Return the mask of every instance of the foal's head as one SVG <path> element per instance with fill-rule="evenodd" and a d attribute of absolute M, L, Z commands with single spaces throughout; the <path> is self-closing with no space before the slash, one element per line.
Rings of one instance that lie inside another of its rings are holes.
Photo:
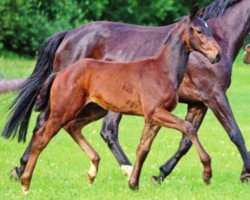
<path fill-rule="evenodd" d="M 250 64 L 250 45 L 249 43 L 246 47 L 246 48 L 243 58 L 243 62 L 246 64 Z"/>
<path fill-rule="evenodd" d="M 197 16 L 198 11 L 198 7 L 194 6 L 191 11 L 190 15 L 186 18 L 186 30 L 184 36 L 184 40 L 185 40 L 190 51 L 194 51 L 192 50 L 198 51 L 208 58 L 210 58 L 209 59 L 211 63 L 215 63 L 219 61 L 221 57 L 221 49 L 213 37 L 211 32 L 210 29 L 205 21 L 199 16 Z"/>

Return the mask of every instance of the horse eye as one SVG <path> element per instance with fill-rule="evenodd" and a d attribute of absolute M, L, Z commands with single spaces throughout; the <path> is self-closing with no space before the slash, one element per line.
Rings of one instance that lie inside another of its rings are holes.
<path fill-rule="evenodd" d="M 203 32 L 201 30 L 197 30 L 197 34 L 199 35 L 203 35 Z"/>

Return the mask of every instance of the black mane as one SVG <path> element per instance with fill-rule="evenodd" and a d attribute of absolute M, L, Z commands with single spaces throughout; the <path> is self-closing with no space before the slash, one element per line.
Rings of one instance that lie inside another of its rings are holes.
<path fill-rule="evenodd" d="M 205 7 L 205 10 L 202 18 L 205 20 L 208 20 L 210 18 L 221 16 L 224 14 L 227 9 L 228 8 L 234 4 L 235 3 L 239 2 L 241 0 L 215 0 L 214 2 L 209 5 Z"/>

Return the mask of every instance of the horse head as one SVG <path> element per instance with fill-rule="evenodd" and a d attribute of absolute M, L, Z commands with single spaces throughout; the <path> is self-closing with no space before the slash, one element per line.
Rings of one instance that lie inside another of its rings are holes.
<path fill-rule="evenodd" d="M 195 5 L 192 9 L 188 18 L 189 22 L 188 26 L 189 26 L 185 35 L 185 40 L 186 40 L 189 47 L 191 49 L 198 51 L 208 58 L 212 64 L 220 61 L 221 55 L 221 49 L 220 47 L 213 37 L 210 29 L 206 22 L 202 19 L 199 12 L 198 11 L 198 7 Z"/>

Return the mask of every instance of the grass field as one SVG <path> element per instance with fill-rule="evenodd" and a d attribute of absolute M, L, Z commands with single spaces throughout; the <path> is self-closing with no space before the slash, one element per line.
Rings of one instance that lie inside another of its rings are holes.
<path fill-rule="evenodd" d="M 234 145 L 230 142 L 229 138 L 213 114 L 209 111 L 199 132 L 201 141 L 206 149 L 212 157 L 213 177 L 211 184 L 208 186 L 203 184 L 201 176 L 202 171 L 202 167 L 197 154 L 194 148 L 183 158 L 174 171 L 161 185 L 151 185 L 150 180 L 150 176 L 158 174 L 158 167 L 176 151 L 181 135 L 179 132 L 167 129 L 162 129 L 155 140 L 151 151 L 145 164 L 141 175 L 140 190 L 135 192 L 128 189 L 126 180 L 113 156 L 100 136 L 101 120 L 84 128 L 84 134 L 97 150 L 101 157 L 99 173 L 94 184 L 90 187 L 87 183 L 85 174 L 89 167 L 89 161 L 87 157 L 66 133 L 62 131 L 55 137 L 44 151 L 40 157 L 34 172 L 30 193 L 25 199 L 138 199 L 206 199 L 204 200 L 213 199 L 250 199 L 250 185 L 241 183 L 239 179 L 242 163 L 240 156 Z M 245 138 L 247 146 L 250 147 L 250 110 L 248 102 L 250 101 L 249 90 L 250 92 L 250 67 L 242 64 L 240 55 L 236 62 L 233 71 L 232 84 L 228 92 L 229 99 L 237 121 Z M 0 200 L 24 199 L 21 189 L 20 182 L 9 179 L 9 173 L 15 165 L 19 164 L 19 159 L 23 152 L 27 144 L 22 143 L 18 144 L 16 140 L 6 140 L 0 137 Z M 119 136 L 121 144 L 131 161 L 134 162 L 135 158 L 135 151 L 138 144 L 143 123 L 143 118 L 126 116 L 121 123 Z M 28 75 L 32 72 L 35 61 L 31 59 L 23 58 L 8 54 L 4 54 L 0 59 L 0 77 L 8 78 L 19 77 L 24 77 Z M 7 117 L 6 108 L 14 97 L 14 94 L 2 94 L 0 97 L 0 129 L 4 128 L 4 124 Z M 186 105 L 179 105 L 175 112 L 179 116 L 184 118 L 186 110 Z M 36 118 L 35 112 L 30 123 L 29 136 L 30 137 Z"/>

